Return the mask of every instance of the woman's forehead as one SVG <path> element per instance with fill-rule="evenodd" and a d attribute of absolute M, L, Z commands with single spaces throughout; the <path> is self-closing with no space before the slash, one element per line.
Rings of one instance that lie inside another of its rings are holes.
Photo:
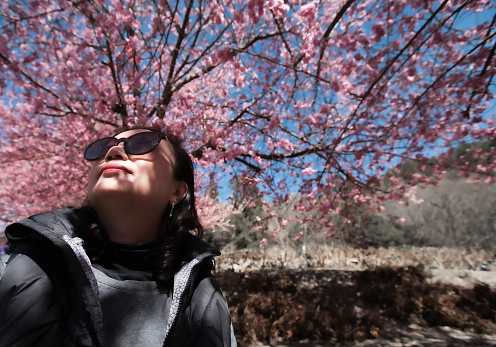
<path fill-rule="evenodd" d="M 129 129 L 131 130 L 126 130 L 115 135 L 113 136 L 116 138 L 127 138 L 135 134 L 145 132 L 151 132 L 151 130 L 145 129 Z"/>

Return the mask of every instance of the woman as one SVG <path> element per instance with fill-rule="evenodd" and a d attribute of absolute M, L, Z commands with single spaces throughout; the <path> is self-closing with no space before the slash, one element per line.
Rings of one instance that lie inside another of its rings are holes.
<path fill-rule="evenodd" d="M 80 209 L 63 209 L 40 214 L 10 225 L 6 230 L 12 252 L 0 282 L 0 346 L 236 346 L 226 302 L 211 272 L 214 257 L 221 253 L 201 240 L 204 231 L 198 219 L 195 205 L 193 163 L 176 138 L 153 128 L 135 127 L 120 132 L 111 137 L 98 140 L 88 146 L 84 154 L 85 159 L 92 162 L 88 184 L 89 205 Z"/>

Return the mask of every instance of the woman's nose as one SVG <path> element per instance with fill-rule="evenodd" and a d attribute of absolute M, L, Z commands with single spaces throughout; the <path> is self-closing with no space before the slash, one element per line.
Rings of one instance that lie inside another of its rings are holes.
<path fill-rule="evenodd" d="M 122 142 L 110 148 L 105 156 L 105 161 L 116 160 L 128 160 L 128 156 L 124 149 L 124 143 Z"/>

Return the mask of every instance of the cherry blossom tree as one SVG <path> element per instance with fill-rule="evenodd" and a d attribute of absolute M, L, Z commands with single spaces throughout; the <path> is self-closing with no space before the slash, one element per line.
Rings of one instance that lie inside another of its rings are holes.
<path fill-rule="evenodd" d="M 242 189 L 256 186 L 264 202 L 286 204 L 305 217 L 311 212 L 323 232 L 334 232 L 331 214 L 342 215 L 344 223 L 351 221 L 347 205 L 379 204 L 386 199 L 402 199 L 409 187 L 437 177 L 417 175 L 399 178 L 386 188 L 382 181 L 385 171 L 405 161 L 416 161 L 420 171 L 433 149 L 448 149 L 463 141 L 474 142 L 495 138 L 495 117 L 490 109 L 494 96 L 496 12 L 491 0 L 387 0 L 326 0 L 322 1 L 274 0 L 8 0 L 0 3 L 0 181 L 1 218 L 6 221 L 51 208 L 80 204 L 84 199 L 88 165 L 81 157 L 86 144 L 126 124 L 158 124 L 184 138 L 199 167 L 199 206 L 206 224 L 220 223 L 227 209 L 208 197 L 209 184 L 236 175 Z M 477 168 L 460 161 L 462 172 L 472 171 L 490 183 L 495 175 L 495 149 L 480 155 Z M 441 174 L 444 169 L 442 156 L 431 172 Z M 284 224 L 288 220 L 269 214 Z"/>

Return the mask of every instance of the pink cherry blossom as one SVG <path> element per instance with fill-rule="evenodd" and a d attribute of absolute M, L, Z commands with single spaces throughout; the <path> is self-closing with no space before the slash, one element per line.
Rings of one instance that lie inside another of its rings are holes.
<path fill-rule="evenodd" d="M 203 223 L 228 229 L 227 215 L 239 211 L 227 202 L 206 198 L 215 177 L 239 178 L 239 194 L 256 191 L 269 216 L 258 222 L 265 227 L 277 225 L 278 230 L 292 226 L 288 216 L 280 216 L 280 210 L 292 209 L 302 223 L 316 223 L 322 231 L 345 238 L 339 231 L 356 227 L 355 212 L 362 205 L 378 210 L 388 198 L 418 204 L 411 186 L 436 183 L 449 168 L 459 170 L 467 179 L 494 182 L 496 149 L 485 152 L 470 152 L 453 163 L 450 150 L 462 142 L 472 143 L 495 138 L 494 96 L 496 30 L 492 21 L 496 12 L 493 2 L 485 0 L 436 2 L 414 1 L 379 2 L 367 0 L 343 1 L 228 0 L 179 2 L 177 8 L 168 8 L 163 2 L 151 0 L 74 2 L 50 1 L 0 3 L 0 182 L 1 220 L 9 221 L 51 208 L 80 205 L 86 198 L 86 176 L 90 165 L 81 158 L 86 144 L 127 124 L 155 124 L 182 137 L 196 164 L 198 204 Z M 415 162 L 419 170 L 430 170 L 430 176 L 400 173 L 401 163 Z M 426 162 L 435 149 L 439 161 L 433 166 Z M 279 219 L 288 221 L 286 226 L 279 225 Z M 247 198 L 243 206 L 254 202 Z"/>
<path fill-rule="evenodd" d="M 312 175 L 318 171 L 316 170 L 315 169 L 311 167 L 308 167 L 302 170 L 302 172 L 303 175 Z"/>

